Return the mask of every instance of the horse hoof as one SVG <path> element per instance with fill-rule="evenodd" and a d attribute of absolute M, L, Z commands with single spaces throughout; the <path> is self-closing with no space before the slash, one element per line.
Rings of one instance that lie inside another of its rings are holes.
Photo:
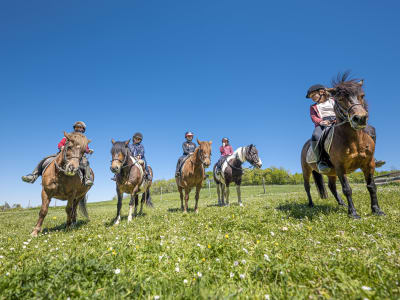
<path fill-rule="evenodd" d="M 313 203 L 309 203 L 308 206 L 309 208 L 313 208 L 314 206 L 314 204 Z"/>
<path fill-rule="evenodd" d="M 373 211 L 373 214 L 377 216 L 385 216 L 386 215 L 383 211 L 379 210 L 377 211 Z"/>
<path fill-rule="evenodd" d="M 198 209 L 196 209 L 195 212 L 197 215 L 199 213 Z"/>
<path fill-rule="evenodd" d="M 38 232 L 37 231 L 33 231 L 31 234 L 32 237 L 37 237 L 38 236 Z"/>
<path fill-rule="evenodd" d="M 132 220 L 132 216 L 129 216 L 128 218 L 128 222 L 129 224 Z"/>
<path fill-rule="evenodd" d="M 349 214 L 349 217 L 353 219 L 361 219 L 361 218 L 358 214 L 354 213 L 355 214 Z"/>

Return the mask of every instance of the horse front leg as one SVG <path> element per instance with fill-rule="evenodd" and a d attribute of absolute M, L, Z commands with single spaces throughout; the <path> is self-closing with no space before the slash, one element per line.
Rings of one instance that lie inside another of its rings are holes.
<path fill-rule="evenodd" d="M 136 195 L 133 193 L 132 192 L 131 197 L 129 204 L 128 222 L 128 223 L 132 221 L 132 213 L 134 205 Z"/>
<path fill-rule="evenodd" d="M 224 206 L 228 204 L 229 203 L 225 203 L 225 184 L 221 183 L 220 185 L 221 193 L 221 205 Z"/>
<path fill-rule="evenodd" d="M 230 194 L 229 185 L 230 184 L 225 185 L 226 202 L 227 205 L 229 205 L 229 198 Z"/>
<path fill-rule="evenodd" d="M 44 190 L 43 188 L 42 191 L 41 195 L 42 199 L 42 205 L 39 213 L 39 217 L 36 225 L 34 229 L 31 234 L 31 236 L 36 237 L 37 237 L 39 231 L 41 231 L 41 226 L 42 228 L 43 221 L 46 216 L 48 212 L 48 209 L 51 199 Z"/>
<path fill-rule="evenodd" d="M 336 176 L 328 176 L 328 186 L 331 192 L 335 198 L 339 206 L 345 206 L 345 204 L 338 193 L 337 194 L 336 181 Z"/>
<path fill-rule="evenodd" d="M 221 192 L 220 189 L 220 185 L 218 182 L 216 185 L 217 190 L 218 202 L 219 207 L 220 206 L 224 205 L 223 204 L 221 201 L 221 194 L 220 196 Z"/>
<path fill-rule="evenodd" d="M 188 211 L 188 205 L 189 197 L 190 189 L 186 188 L 185 189 L 185 202 L 184 213 L 187 213 Z"/>
<path fill-rule="evenodd" d="M 183 198 L 184 200 L 183 190 L 182 188 L 178 186 L 178 190 L 180 195 L 181 207 L 181 211 L 184 211 L 184 207 Z"/>
<path fill-rule="evenodd" d="M 66 208 L 67 217 L 66 226 L 67 231 L 70 227 L 72 223 L 73 206 L 73 201 L 75 200 L 68 199 L 67 205 Z"/>
<path fill-rule="evenodd" d="M 370 194 L 371 202 L 371 209 L 373 214 L 380 216 L 385 214 L 380 208 L 378 203 L 377 194 L 377 189 L 376 185 L 374 181 L 374 176 L 373 176 L 375 168 L 372 164 L 368 168 L 362 169 L 365 179 L 367 186 L 367 188 Z"/>
<path fill-rule="evenodd" d="M 348 203 L 348 213 L 349 217 L 351 217 L 355 219 L 360 219 L 360 217 L 357 213 L 353 203 L 352 196 L 352 190 L 350 186 L 347 178 L 345 174 L 343 173 L 339 174 L 338 175 L 339 179 L 341 183 L 343 192 L 347 199 Z"/>
<path fill-rule="evenodd" d="M 241 198 L 241 187 L 239 183 L 237 186 L 236 184 L 236 189 L 237 193 L 238 201 L 239 206 L 243 206 L 243 204 Z"/>
<path fill-rule="evenodd" d="M 122 206 L 122 201 L 123 195 L 117 185 L 116 191 L 117 193 L 117 199 L 118 197 L 117 204 L 117 214 L 114 223 L 114 225 L 118 225 L 120 222 L 121 218 L 120 214 Z"/>
<path fill-rule="evenodd" d="M 71 222 L 72 220 L 71 226 L 74 227 L 77 223 L 77 209 L 79 200 L 75 199 L 74 199 L 72 208 L 71 217 Z"/>
<path fill-rule="evenodd" d="M 198 206 L 199 196 L 201 188 L 201 185 L 197 185 L 196 187 L 195 202 L 195 209 L 194 207 L 195 213 L 198 213 Z"/>
<path fill-rule="evenodd" d="M 143 205 L 145 201 L 147 194 L 147 192 L 146 192 L 142 194 L 141 203 L 139 213 L 139 215 L 142 215 L 143 213 Z"/>

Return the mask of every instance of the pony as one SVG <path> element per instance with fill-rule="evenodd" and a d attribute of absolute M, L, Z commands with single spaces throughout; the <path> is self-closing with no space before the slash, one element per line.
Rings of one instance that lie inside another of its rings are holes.
<path fill-rule="evenodd" d="M 238 205 L 243 206 L 241 198 L 241 192 L 240 187 L 243 173 L 242 164 L 247 161 L 253 166 L 257 168 L 262 168 L 262 162 L 258 155 L 258 151 L 256 147 L 252 144 L 249 145 L 244 147 L 238 148 L 232 155 L 228 156 L 222 164 L 221 169 L 221 173 L 217 174 L 216 170 L 217 164 L 214 165 L 213 172 L 213 176 L 217 186 L 218 201 L 218 205 L 223 206 L 225 205 L 224 198 L 226 198 L 226 205 L 229 205 L 229 186 L 232 182 L 236 184 L 237 195 L 238 199 Z M 222 197 L 220 196 L 222 191 Z"/>
<path fill-rule="evenodd" d="M 142 194 L 139 216 L 143 214 L 143 204 L 145 201 L 147 206 L 153 206 L 151 200 L 150 189 L 152 181 L 145 180 L 145 172 L 143 162 L 131 156 L 131 153 L 128 146 L 130 140 L 124 141 L 123 142 L 112 139 L 112 145 L 111 153 L 112 157 L 110 169 L 116 176 L 116 190 L 118 199 L 117 206 L 117 215 L 114 221 L 115 226 L 119 224 L 121 217 L 120 213 L 122 205 L 123 192 L 131 195 L 131 199 L 129 203 L 130 210 L 129 208 L 128 222 L 132 222 L 132 211 L 134 206 L 133 216 L 137 217 L 137 210 L 139 194 Z M 153 171 L 149 165 L 149 171 L 153 176 Z"/>
<path fill-rule="evenodd" d="M 181 175 L 176 178 L 177 187 L 180 194 L 181 206 L 181 210 L 186 214 L 188 210 L 188 206 L 189 194 L 193 187 L 196 187 L 195 202 L 195 212 L 198 213 L 198 206 L 199 194 L 202 187 L 203 181 L 205 178 L 205 168 L 209 167 L 211 163 L 211 149 L 212 141 L 201 141 L 197 139 L 197 142 L 199 145 L 186 161 L 184 163 L 182 167 Z M 185 196 L 183 196 L 183 189 L 185 192 Z M 184 206 L 183 199 L 185 199 L 185 204 Z"/>
<path fill-rule="evenodd" d="M 335 126 L 329 153 L 332 166 L 331 172 L 327 174 L 329 180 L 328 185 L 338 204 L 343 206 L 344 202 L 338 194 L 336 188 L 336 177 L 339 178 L 342 188 L 343 194 L 346 196 L 348 204 L 348 215 L 353 218 L 360 218 L 356 211 L 352 198 L 352 190 L 347 179 L 346 175 L 354 171 L 359 168 L 362 170 L 370 196 L 372 213 L 378 215 L 384 215 L 378 204 L 377 191 L 374 179 L 375 161 L 374 157 L 375 147 L 375 140 L 367 130 L 375 130 L 367 124 L 369 114 L 363 86 L 364 80 L 348 79 L 348 71 L 342 75 L 340 73 L 332 83 L 333 87 L 326 90 L 335 98 L 335 104 L 334 108 L 337 120 Z M 310 192 L 310 176 L 312 174 L 321 198 L 327 198 L 327 194 L 325 188 L 322 174 L 318 173 L 317 163 L 307 163 L 307 153 L 310 147 L 310 140 L 304 144 L 301 153 L 301 160 L 304 182 L 304 187 L 307 194 L 310 208 L 314 206 Z"/>
<path fill-rule="evenodd" d="M 87 146 L 91 141 L 86 138 L 83 134 L 77 132 L 69 133 L 63 132 L 66 138 L 66 142 L 64 147 L 57 155 L 44 171 L 42 175 L 42 191 L 41 193 L 42 203 L 37 223 L 31 235 L 36 237 L 41 230 L 44 219 L 47 214 L 49 205 L 52 198 L 68 201 L 66 206 L 67 220 L 66 225 L 67 229 L 76 224 L 77 210 L 78 206 L 85 217 L 88 217 L 86 205 L 86 195 L 92 186 L 85 186 L 80 177 L 78 171 L 80 162 L 85 153 Z M 93 178 L 95 173 L 91 170 Z"/>

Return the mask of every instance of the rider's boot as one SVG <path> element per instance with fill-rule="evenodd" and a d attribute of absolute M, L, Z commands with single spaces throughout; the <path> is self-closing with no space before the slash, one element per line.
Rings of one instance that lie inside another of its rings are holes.
<path fill-rule="evenodd" d="M 311 141 L 311 146 L 315 154 L 317 161 L 317 167 L 319 172 L 322 173 L 327 173 L 331 171 L 331 167 L 321 158 L 321 150 L 319 146 L 318 145 L 318 141 Z"/>
<path fill-rule="evenodd" d="M 145 169 L 146 173 L 146 179 L 149 181 L 153 180 L 152 179 L 152 177 L 150 172 L 147 166 L 146 167 Z"/>
<path fill-rule="evenodd" d="M 38 168 L 35 168 L 35 169 L 32 173 L 25 176 L 22 176 L 22 179 L 24 182 L 31 183 L 33 184 L 37 179 L 39 177 L 39 173 Z"/>
<path fill-rule="evenodd" d="M 375 160 L 375 167 L 378 168 L 379 168 L 386 164 L 386 161 L 382 160 Z"/>
<path fill-rule="evenodd" d="M 92 186 L 93 184 L 93 182 L 91 178 L 91 171 L 89 165 L 87 164 L 84 169 L 84 184 L 87 186 Z"/>

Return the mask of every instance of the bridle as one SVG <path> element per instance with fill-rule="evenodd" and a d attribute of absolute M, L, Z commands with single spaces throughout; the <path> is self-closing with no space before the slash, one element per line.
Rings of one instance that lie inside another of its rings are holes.
<path fill-rule="evenodd" d="M 204 154 L 204 152 L 199 146 L 198 155 L 198 156 L 203 166 L 207 165 L 205 163 L 205 159 L 209 158 L 209 155 Z"/>
<path fill-rule="evenodd" d="M 362 106 L 364 109 L 364 105 L 361 103 L 357 103 L 350 105 L 351 106 L 347 109 L 343 108 L 344 107 L 340 105 L 339 101 L 335 101 L 334 109 L 337 114 L 342 121 L 343 119 L 343 121 L 339 123 L 334 125 L 334 127 L 337 127 L 342 125 L 348 122 L 351 124 L 350 119 L 350 111 L 356 106 Z"/>
<path fill-rule="evenodd" d="M 61 164 L 67 165 L 69 164 L 69 160 L 76 159 L 79 161 L 83 158 L 78 156 L 72 156 L 68 161 L 67 156 L 67 152 L 69 141 L 67 140 L 62 151 L 62 159 Z M 64 173 L 67 173 L 67 171 L 68 170 L 64 169 L 57 164 L 56 160 L 54 160 L 55 165 L 58 170 Z"/>
<path fill-rule="evenodd" d="M 122 161 L 118 158 L 113 159 L 112 158 L 111 163 L 114 161 L 119 161 L 121 164 L 121 169 L 128 167 L 128 164 L 126 164 L 129 154 L 128 152 L 129 152 L 127 148 L 125 153 L 123 153 L 124 155 L 124 160 Z"/>
<path fill-rule="evenodd" d="M 260 161 L 259 157 L 257 161 L 256 162 L 254 158 L 253 160 L 253 154 L 252 156 L 250 152 L 251 159 L 252 160 L 250 160 L 246 158 L 246 159 L 254 168 L 254 164 L 256 164 Z M 247 149 L 246 154 L 251 150 L 246 148 L 248 147 L 245 148 Z M 255 147 L 254 144 L 253 147 Z"/>

